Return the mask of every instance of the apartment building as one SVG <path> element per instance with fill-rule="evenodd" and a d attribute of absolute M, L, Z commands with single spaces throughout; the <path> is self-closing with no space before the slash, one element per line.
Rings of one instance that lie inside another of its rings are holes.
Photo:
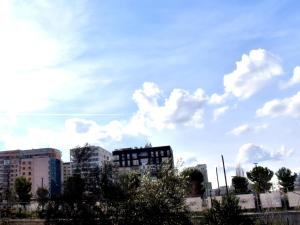
<path fill-rule="evenodd" d="M 91 155 L 87 160 L 85 163 L 87 168 L 91 168 L 102 167 L 105 163 L 109 163 L 110 162 L 112 158 L 112 154 L 108 151 L 101 147 L 97 146 L 86 146 L 82 148 L 88 148 L 92 151 Z M 78 165 L 78 163 L 76 160 L 75 154 L 76 148 L 70 150 L 70 158 L 71 164 L 70 162 L 71 170 L 71 174 L 75 174 L 76 173 L 76 169 Z"/>
<path fill-rule="evenodd" d="M 72 176 L 72 170 L 71 163 L 69 162 L 63 162 L 62 165 L 62 184 L 70 177 Z"/>
<path fill-rule="evenodd" d="M 119 172 L 126 172 L 133 171 L 139 174 L 142 174 L 149 170 L 150 170 L 153 176 L 155 176 L 158 170 L 163 163 L 165 163 L 173 167 L 174 165 L 172 148 L 169 146 L 159 146 L 157 147 L 130 148 L 118 149 L 112 152 L 113 157 L 113 161 L 115 166 Z"/>
<path fill-rule="evenodd" d="M 40 148 L 42 149 L 23 150 L 1 151 L 0 154 L 0 194 L 10 189 L 13 189 L 16 178 L 22 176 L 32 183 L 32 187 L 31 191 L 34 197 L 37 189 L 42 186 L 48 189 L 50 197 L 60 194 L 61 182 L 61 153 L 59 150 L 51 148 Z"/>
<path fill-rule="evenodd" d="M 205 164 L 197 164 L 199 165 L 195 166 L 195 169 L 199 170 L 202 173 L 203 177 L 203 185 L 205 189 L 204 197 L 206 197 L 210 196 L 211 191 L 212 189 L 212 185 L 210 181 L 209 183 L 207 169 L 207 165 Z"/>

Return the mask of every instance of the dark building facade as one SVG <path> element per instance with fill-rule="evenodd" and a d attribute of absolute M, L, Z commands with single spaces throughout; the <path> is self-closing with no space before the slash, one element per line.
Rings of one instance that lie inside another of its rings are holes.
<path fill-rule="evenodd" d="M 139 174 L 142 174 L 149 170 L 151 171 L 152 175 L 156 174 L 161 165 L 166 164 L 170 165 L 173 169 L 174 164 L 172 147 L 168 146 L 160 146 L 156 147 L 132 148 L 118 149 L 112 152 L 114 165 L 118 168 L 119 172 L 128 172 L 133 171 Z"/>

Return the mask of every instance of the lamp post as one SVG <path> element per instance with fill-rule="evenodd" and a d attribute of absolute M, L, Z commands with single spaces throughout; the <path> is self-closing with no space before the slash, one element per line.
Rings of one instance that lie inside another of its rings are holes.
<path fill-rule="evenodd" d="M 223 155 L 221 155 L 222 159 L 224 174 L 226 188 L 226 192 L 228 198 L 229 194 L 227 182 L 226 173 L 224 159 Z"/>
<path fill-rule="evenodd" d="M 217 179 L 218 191 L 218 195 L 220 195 L 220 190 L 219 183 L 218 174 L 218 170 L 216 166 L 216 175 Z"/>

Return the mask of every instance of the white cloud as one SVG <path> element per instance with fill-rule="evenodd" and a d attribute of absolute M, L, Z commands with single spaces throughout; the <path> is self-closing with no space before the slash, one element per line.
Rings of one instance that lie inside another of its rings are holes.
<path fill-rule="evenodd" d="M 224 93 L 223 95 L 220 95 L 216 93 L 215 93 L 211 95 L 209 100 L 209 104 L 221 104 L 225 103 L 227 98 L 228 98 L 228 93 Z"/>
<path fill-rule="evenodd" d="M 138 139 L 146 140 L 145 136 L 134 137 L 130 134 L 126 134 L 126 123 L 119 121 L 112 121 L 104 125 L 101 125 L 95 121 L 76 118 L 66 120 L 63 127 L 58 129 L 38 128 L 28 128 L 25 133 L 17 135 L 10 133 L 0 133 L 0 137 L 5 149 L 28 149 L 46 147 L 52 147 L 57 148 L 63 151 L 65 161 L 69 155 L 68 150 L 76 146 L 81 146 L 86 143 L 110 148 L 112 143 L 116 144 L 131 138 L 135 138 L 134 144 L 138 143 Z"/>
<path fill-rule="evenodd" d="M 218 120 L 220 116 L 224 115 L 228 110 L 230 108 L 227 106 L 223 106 L 225 107 L 221 107 L 214 110 L 213 115 L 213 119 L 214 121 Z"/>
<path fill-rule="evenodd" d="M 229 93 L 232 94 L 240 99 L 246 99 L 250 97 L 267 85 L 267 84 L 272 78 L 276 76 L 281 75 L 282 71 L 280 61 L 277 57 L 263 49 L 256 49 L 250 51 L 249 55 L 244 54 L 240 61 L 236 62 L 236 69 L 231 73 L 224 76 L 224 81 L 225 93 Z"/>
<path fill-rule="evenodd" d="M 290 80 L 283 84 L 282 84 L 281 88 L 285 89 L 300 83 L 300 66 L 296 66 L 298 67 L 295 67 L 293 71 L 293 75 L 290 79 Z"/>
<path fill-rule="evenodd" d="M 248 133 L 251 131 L 252 131 L 252 126 L 251 128 L 249 124 L 244 124 L 242 125 L 241 125 L 237 127 L 230 131 L 230 133 L 235 135 L 238 136 L 243 134 Z"/>
<path fill-rule="evenodd" d="M 82 51 L 79 32 L 77 32 L 84 20 L 81 16 L 79 12 L 82 8 L 76 4 L 72 5 L 55 2 L 32 1 L 28 2 L 0 1 L 0 13 L 1 17 L 0 22 L 1 31 L 0 42 L 0 59 L 1 63 L 0 74 L 0 112 L 18 113 L 21 112 L 30 112 L 47 108 L 58 101 L 62 101 L 77 97 L 80 94 L 85 91 L 90 83 L 87 78 L 82 75 L 83 69 L 63 67 L 64 63 L 69 62 L 78 54 Z M 72 20 L 76 18 L 76 23 Z"/>
<path fill-rule="evenodd" d="M 257 132 L 263 129 L 265 129 L 269 126 L 266 124 L 265 124 L 254 126 L 247 124 L 243 124 L 233 129 L 228 133 L 230 133 L 234 135 L 238 136 L 252 132 Z"/>
<path fill-rule="evenodd" d="M 197 127 L 202 127 L 203 108 L 206 98 L 203 91 L 199 89 L 192 94 L 185 90 L 179 89 L 174 89 L 168 98 L 164 99 L 164 103 L 160 103 L 162 92 L 155 83 L 145 82 L 142 89 L 136 90 L 133 95 L 133 99 L 136 103 L 138 108 L 137 112 L 129 119 L 124 121 L 118 120 L 113 120 L 106 124 L 102 125 L 93 120 L 89 120 L 76 118 L 68 119 L 65 122 L 64 127 L 55 130 L 51 129 L 33 128 L 29 128 L 23 135 L 14 135 L 8 132 L 0 135 L 2 141 L 7 149 L 50 147 L 50 146 L 65 150 L 69 149 L 75 146 L 87 143 L 104 146 L 113 142 L 117 143 L 122 141 L 127 138 L 139 138 L 145 140 L 151 133 L 153 129 L 172 129 L 179 125 Z"/>
<path fill-rule="evenodd" d="M 238 152 L 237 158 L 237 162 L 242 164 L 249 163 L 253 163 L 265 161 L 269 161 L 280 160 L 286 157 L 289 157 L 293 152 L 293 150 L 291 149 L 286 148 L 285 146 L 281 146 L 279 150 L 275 151 L 270 151 L 266 149 L 262 146 L 256 145 L 252 143 L 248 143 L 241 146 Z"/>
<path fill-rule="evenodd" d="M 282 99 L 276 99 L 269 101 L 264 104 L 262 108 L 261 108 L 256 111 L 256 115 L 260 117 L 267 116 L 275 117 L 278 116 L 284 116 L 299 117 L 300 115 L 300 92 L 291 97 L 289 97 Z"/>
<path fill-rule="evenodd" d="M 133 95 L 133 99 L 136 103 L 138 107 L 138 111 L 131 120 L 132 123 L 139 127 L 138 129 L 152 128 L 161 129 L 167 128 L 171 129 L 176 127 L 176 125 L 180 125 L 196 127 L 203 127 L 203 122 L 204 105 L 206 98 L 203 89 L 198 89 L 192 94 L 185 90 L 179 89 L 174 89 L 171 93 L 169 97 L 164 100 L 163 104 L 159 104 L 159 100 L 162 100 L 160 95 L 161 91 L 155 83 L 145 82 L 142 89 L 136 90 Z"/>

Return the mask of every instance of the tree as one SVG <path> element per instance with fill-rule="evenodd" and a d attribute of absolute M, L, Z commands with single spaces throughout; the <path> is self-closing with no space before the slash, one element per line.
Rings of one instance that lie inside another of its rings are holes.
<path fill-rule="evenodd" d="M 87 144 L 85 146 L 72 149 L 72 161 L 74 162 L 76 170 L 72 177 L 69 177 L 67 181 L 64 184 L 64 191 L 61 198 L 55 199 L 48 204 L 47 215 L 47 224 L 54 224 L 58 225 L 62 224 L 77 225 L 77 224 L 84 225 L 109 224 L 103 212 L 103 211 L 107 210 L 107 207 L 100 208 L 103 197 L 101 189 L 101 178 L 102 170 L 98 167 L 91 166 L 90 159 L 94 151 L 94 147 Z"/>
<path fill-rule="evenodd" d="M 78 146 L 72 149 L 71 150 L 71 162 L 72 160 L 74 167 L 75 165 L 75 171 L 73 171 L 77 174 L 80 174 L 85 172 L 89 170 L 90 168 L 90 164 L 89 160 L 94 152 L 94 147 L 89 145 L 90 144 L 86 144 L 82 147 Z"/>
<path fill-rule="evenodd" d="M 81 172 L 76 174 L 68 179 L 64 186 L 64 192 L 62 198 L 48 203 L 47 212 L 47 224 L 63 225 L 94 225 L 98 224 L 105 225 L 134 225 L 138 224 L 149 225 L 191 225 L 184 201 L 185 193 L 185 179 L 179 175 L 178 171 L 162 166 L 155 180 L 149 171 L 142 177 L 135 173 L 122 174 L 115 173 L 111 164 L 106 164 L 94 173 L 83 173 L 92 177 L 92 188 L 88 183 L 91 179 L 86 179 Z M 89 159 L 85 154 L 89 154 L 89 151 L 80 152 L 80 148 L 76 150 L 81 159 Z M 86 163 L 81 160 L 77 160 L 83 165 Z"/>
<path fill-rule="evenodd" d="M 41 205 L 42 211 L 44 211 L 44 207 L 47 202 L 49 199 L 49 193 L 48 189 L 43 187 L 39 187 L 36 192 L 37 198 L 37 200 L 40 207 Z"/>
<path fill-rule="evenodd" d="M 146 173 L 141 179 L 139 184 L 135 178 L 130 180 L 132 194 L 128 196 L 128 199 L 119 211 L 123 212 L 119 218 L 122 218 L 115 224 L 122 225 L 124 224 L 129 225 L 141 224 L 148 225 L 190 225 L 191 223 L 184 201 L 185 193 L 185 178 L 178 173 L 177 170 L 171 170 L 163 167 L 158 179 L 153 179 L 150 173 Z"/>
<path fill-rule="evenodd" d="M 203 185 L 203 181 L 204 179 L 202 173 L 198 170 L 194 168 L 189 168 L 182 171 L 181 174 L 185 179 L 186 181 L 186 190 L 189 195 L 194 196 L 199 196 L 203 197 L 203 195 L 205 191 L 205 189 Z"/>
<path fill-rule="evenodd" d="M 242 210 L 240 206 L 238 205 L 239 201 L 234 195 L 231 195 L 227 196 L 223 196 L 222 201 L 220 202 L 213 200 L 212 208 L 207 211 L 204 215 L 204 220 L 205 224 L 212 225 L 242 225 L 253 224 L 253 221 L 248 217 L 244 215 L 242 215 Z"/>
<path fill-rule="evenodd" d="M 273 184 L 269 181 L 272 179 L 274 172 L 267 168 L 268 167 L 255 166 L 251 171 L 247 172 L 247 176 L 249 180 L 253 182 L 254 188 L 254 189 L 257 193 L 261 193 L 269 191 L 272 185 Z"/>
<path fill-rule="evenodd" d="M 15 181 L 15 190 L 19 201 L 22 206 L 23 204 L 24 210 L 27 203 L 28 204 L 30 202 L 31 196 L 32 196 L 30 192 L 31 192 L 31 182 L 29 181 L 24 177 L 18 177 Z"/>
<path fill-rule="evenodd" d="M 249 184 L 247 178 L 238 176 L 234 176 L 232 179 L 232 184 L 235 190 L 235 193 L 238 194 L 245 194 L 249 192 L 248 185 Z"/>
<path fill-rule="evenodd" d="M 297 174 L 296 173 L 292 174 L 291 170 L 287 168 L 283 167 L 276 172 L 276 175 L 279 181 L 279 185 L 281 186 L 281 190 L 282 190 L 286 193 L 288 191 L 293 191 L 294 189 L 294 183 L 297 176 Z"/>

